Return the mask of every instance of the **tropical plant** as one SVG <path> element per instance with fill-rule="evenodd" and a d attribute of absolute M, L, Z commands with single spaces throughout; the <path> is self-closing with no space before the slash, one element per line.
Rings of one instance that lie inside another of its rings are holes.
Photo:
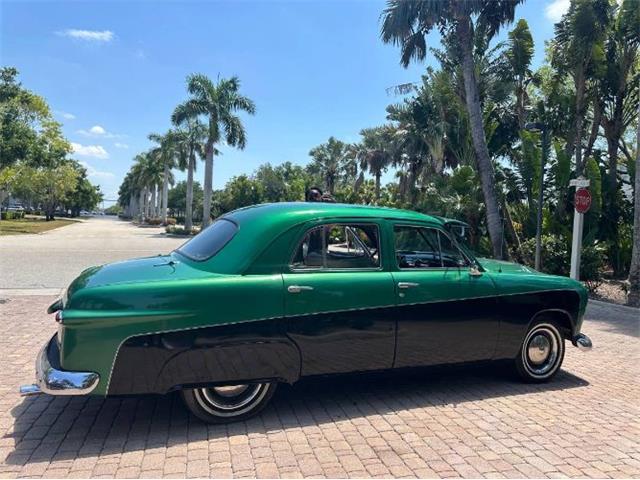
<path fill-rule="evenodd" d="M 345 178 L 346 183 L 355 177 L 355 164 L 353 161 L 353 157 L 348 154 L 348 145 L 332 136 L 326 142 L 311 149 L 309 155 L 312 159 L 311 163 L 307 166 L 307 171 L 313 175 L 317 175 L 323 179 L 325 188 L 328 193 L 333 195 L 340 179 Z"/>
<path fill-rule="evenodd" d="M 388 5 L 383 14 L 382 37 L 383 41 L 401 46 L 401 62 L 406 68 L 412 59 L 423 60 L 427 52 L 425 36 L 435 28 L 439 29 L 447 38 L 450 45 L 456 46 L 464 80 L 465 98 L 472 139 L 486 207 L 487 225 L 495 258 L 502 258 L 502 225 L 496 191 L 494 174 L 483 126 L 483 119 L 476 74 L 476 65 L 474 60 L 475 32 L 480 32 L 486 40 L 490 40 L 504 24 L 513 21 L 515 8 L 522 0 L 484 0 L 462 1 L 458 0 L 418 1 L 388 0 Z"/>
<path fill-rule="evenodd" d="M 173 140 L 174 139 L 173 132 L 169 131 L 163 135 L 153 133 L 148 135 L 148 139 L 156 143 L 158 145 L 150 151 L 150 156 L 155 160 L 159 161 L 162 166 L 162 186 L 160 192 L 160 200 L 158 203 L 160 206 L 160 216 L 162 223 L 166 223 L 167 217 L 167 208 L 169 184 L 172 180 L 171 170 L 176 167 L 177 155 L 177 151 L 176 146 Z"/>
<path fill-rule="evenodd" d="M 604 41 L 611 19 L 611 3 L 607 0 L 572 0 L 568 11 L 555 26 L 555 38 L 550 42 L 551 64 L 556 70 L 558 75 L 568 75 L 573 79 L 575 91 L 575 122 L 573 126 L 573 149 L 575 153 L 575 167 L 578 175 L 582 174 L 584 166 L 582 155 L 582 142 L 585 114 L 589 104 L 588 88 L 595 78 L 602 73 L 604 54 Z"/>
<path fill-rule="evenodd" d="M 219 80 L 216 84 L 204 74 L 192 74 L 187 79 L 187 89 L 191 97 L 175 108 L 171 119 L 176 125 L 181 125 L 188 119 L 205 118 L 207 126 L 207 139 L 205 145 L 205 161 L 203 215 L 203 229 L 210 224 L 213 164 L 216 144 L 223 140 L 227 145 L 244 149 L 246 144 L 246 135 L 244 127 L 236 112 L 241 111 L 251 114 L 255 114 L 255 105 L 249 98 L 239 93 L 240 81 L 237 77 Z"/>

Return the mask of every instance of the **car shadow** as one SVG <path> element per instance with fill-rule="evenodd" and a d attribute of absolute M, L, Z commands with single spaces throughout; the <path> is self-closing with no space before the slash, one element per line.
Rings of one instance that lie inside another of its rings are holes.
<path fill-rule="evenodd" d="M 304 379 L 292 386 L 281 385 L 271 402 L 261 414 L 248 420 L 225 425 L 206 425 L 189 414 L 183 406 L 178 394 L 114 398 L 34 396 L 26 398 L 10 412 L 16 420 L 12 432 L 4 437 L 15 438 L 15 446 L 4 461 L 9 465 L 64 460 L 183 445 L 193 441 L 205 441 L 241 434 L 277 432 L 291 428 L 320 425 L 368 416 L 429 407 L 457 405 L 481 400 L 563 390 L 587 386 L 588 382 L 566 371 L 560 371 L 553 381 L 542 384 L 525 384 L 513 379 L 502 365 L 489 365 L 406 370 L 394 372 Z"/>

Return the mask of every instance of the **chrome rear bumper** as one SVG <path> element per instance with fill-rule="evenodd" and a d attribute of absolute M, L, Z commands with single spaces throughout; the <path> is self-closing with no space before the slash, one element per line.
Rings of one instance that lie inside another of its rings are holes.
<path fill-rule="evenodd" d="M 21 396 L 27 396 L 42 393 L 53 395 L 85 395 L 89 393 L 97 386 L 99 379 L 99 374 L 92 372 L 84 372 L 68 371 L 62 370 L 59 366 L 59 352 L 56 337 L 55 335 L 40 351 L 36 359 L 36 383 L 31 385 L 22 385 L 19 390 Z"/>
<path fill-rule="evenodd" d="M 579 332 L 574 338 L 572 342 L 579 350 L 584 351 L 588 351 L 592 349 L 592 343 L 591 339 L 587 336 Z"/>

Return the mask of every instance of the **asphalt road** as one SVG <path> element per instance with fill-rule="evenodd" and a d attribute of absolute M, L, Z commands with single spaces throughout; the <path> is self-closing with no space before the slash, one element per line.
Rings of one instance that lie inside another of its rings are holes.
<path fill-rule="evenodd" d="M 0 236 L 0 290 L 5 294 L 29 293 L 34 288 L 33 293 L 53 293 L 67 286 L 81 271 L 88 267 L 125 259 L 167 253 L 183 243 L 184 239 L 165 237 L 163 227 L 141 228 L 112 217 L 96 217 L 86 219 L 78 223 L 40 234 Z"/>

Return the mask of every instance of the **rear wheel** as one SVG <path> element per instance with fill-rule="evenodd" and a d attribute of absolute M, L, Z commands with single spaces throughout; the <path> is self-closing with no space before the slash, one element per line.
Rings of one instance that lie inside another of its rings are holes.
<path fill-rule="evenodd" d="M 277 386 L 276 382 L 265 382 L 267 383 L 241 384 L 182 390 L 182 396 L 186 406 L 196 417 L 208 423 L 226 423 L 246 419 L 258 413 L 270 400 Z"/>
<path fill-rule="evenodd" d="M 523 341 L 518 355 L 515 360 L 515 367 L 521 378 L 528 382 L 536 383 L 548 381 L 557 373 L 563 361 L 565 349 L 561 329 L 555 321 L 545 319 L 533 323 Z"/>

